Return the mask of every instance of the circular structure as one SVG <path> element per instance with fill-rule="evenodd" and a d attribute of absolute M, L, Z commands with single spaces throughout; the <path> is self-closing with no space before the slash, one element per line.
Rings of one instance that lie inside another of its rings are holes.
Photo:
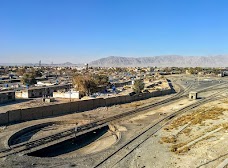
<path fill-rule="evenodd" d="M 8 145 L 11 146 L 30 141 L 44 137 L 49 135 L 54 134 L 58 132 L 63 131 L 76 126 L 77 124 L 77 123 L 70 121 L 58 121 L 54 122 L 50 122 L 34 125 L 24 128 L 19 131 L 15 133 L 10 137 L 8 141 Z"/>
<path fill-rule="evenodd" d="M 49 123 L 44 123 L 27 127 L 15 133 L 9 138 L 8 143 L 9 146 L 16 145 L 20 143 L 21 143 L 31 140 L 34 135 L 46 127 L 50 126 L 54 124 L 53 122 L 47 122 Z"/>
<path fill-rule="evenodd" d="M 58 144 L 50 145 L 41 149 L 37 149 L 36 146 L 32 147 L 33 151 L 27 154 L 30 156 L 41 157 L 72 157 L 79 154 L 81 155 L 85 155 L 98 152 L 108 148 L 117 142 L 120 138 L 120 133 L 116 130 L 114 126 L 105 126 L 78 136 L 76 133 L 74 137 L 61 142 L 55 142 Z M 53 122 L 43 123 L 24 128 L 19 131 L 15 133 L 10 137 L 7 144 L 11 147 L 19 146 L 28 143 L 30 143 L 51 135 L 51 136 L 63 131 L 63 132 L 73 128 L 77 128 L 77 123 L 70 121 L 59 121 Z"/>
<path fill-rule="evenodd" d="M 42 149 L 28 154 L 29 156 L 42 157 L 59 157 L 63 158 L 72 157 L 80 155 L 86 155 L 98 152 L 108 148 L 117 142 L 120 136 L 112 131 L 110 131 L 108 126 L 104 126 L 104 127 L 98 129 L 72 138 L 70 139 L 51 146 Z"/>

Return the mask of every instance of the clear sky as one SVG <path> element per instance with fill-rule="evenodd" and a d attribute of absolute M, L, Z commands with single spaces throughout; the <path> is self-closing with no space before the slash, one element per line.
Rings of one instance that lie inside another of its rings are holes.
<path fill-rule="evenodd" d="M 80 63 L 89 62 L 96 59 L 109 56 L 130 56 L 135 57 L 174 54 L 183 55 L 205 55 L 228 54 L 228 0 L 0 0 L 0 63 L 38 63 L 39 59 L 46 63 L 61 63 L 65 62 Z"/>

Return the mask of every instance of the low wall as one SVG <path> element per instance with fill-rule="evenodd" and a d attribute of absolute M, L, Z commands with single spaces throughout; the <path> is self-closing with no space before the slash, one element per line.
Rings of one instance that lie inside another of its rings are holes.
<path fill-rule="evenodd" d="M 0 125 L 3 125 L 8 124 L 9 120 L 8 113 L 0 113 Z"/>
<path fill-rule="evenodd" d="M 84 100 L 59 104 L 55 104 L 46 106 L 30 108 L 14 110 L 3 113 L 0 114 L 0 125 L 11 124 L 9 123 L 27 121 L 29 120 L 38 119 L 54 116 L 63 115 L 72 113 L 77 112 L 81 112 L 94 109 L 99 107 L 110 106 L 118 104 L 129 103 L 133 101 L 135 101 L 147 99 L 153 97 L 159 96 L 166 95 L 171 93 L 171 89 L 167 89 L 169 90 L 157 91 L 149 93 L 143 93 L 140 95 L 129 96 L 129 95 L 113 97 L 105 98 L 92 99 L 88 100 Z"/>
<path fill-rule="evenodd" d="M 9 111 L 7 112 L 8 114 L 8 121 L 9 123 L 16 122 L 20 121 L 21 119 L 21 114 L 20 109 L 18 109 L 16 110 Z"/>
<path fill-rule="evenodd" d="M 78 112 L 79 110 L 79 104 L 81 104 L 77 101 L 75 102 L 70 103 L 70 111 L 74 112 Z"/>
<path fill-rule="evenodd" d="M 93 100 L 81 100 L 83 101 L 79 101 L 79 111 L 81 112 L 93 109 L 94 105 L 93 107 Z"/>
<path fill-rule="evenodd" d="M 93 108 L 103 107 L 106 106 L 106 100 L 102 98 L 97 98 L 99 99 L 93 99 L 93 103 L 94 107 Z"/>

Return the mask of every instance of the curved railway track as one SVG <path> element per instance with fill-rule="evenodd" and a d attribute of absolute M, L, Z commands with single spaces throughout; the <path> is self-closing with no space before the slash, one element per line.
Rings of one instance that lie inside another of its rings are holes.
<path fill-rule="evenodd" d="M 176 94 L 173 96 L 158 102 L 142 107 L 120 114 L 104 119 L 103 119 L 86 124 L 79 127 L 77 133 L 78 133 L 94 128 L 99 128 L 103 125 L 106 125 L 111 122 L 140 112 L 148 110 L 155 107 L 159 107 L 160 106 L 180 99 L 186 96 L 187 95 L 186 93 L 190 90 L 192 86 L 188 85 L 185 90 L 184 88 L 180 86 L 180 91 Z M 24 142 L 16 145 L 10 146 L 10 148 L 5 150 L 0 151 L 0 158 L 4 157 L 18 153 L 31 150 L 32 149 L 40 146 L 44 146 L 44 145 L 60 139 L 66 137 L 70 136 L 75 135 L 75 128 L 73 128 L 68 130 L 51 135 L 43 138 L 28 142 Z M 213 86 L 215 87 L 220 86 L 218 85 Z M 208 91 L 205 89 L 201 91 Z M 224 83 L 220 84 L 220 85 L 224 85 Z"/>
<path fill-rule="evenodd" d="M 111 154 L 103 160 L 97 164 L 94 168 L 101 167 L 113 167 L 115 166 L 123 160 L 134 151 L 147 140 L 156 133 L 160 130 L 166 125 L 172 121 L 175 117 L 180 115 L 193 109 L 200 106 L 201 105 L 220 98 L 216 98 L 219 94 L 223 92 L 224 91 L 220 91 L 210 96 L 195 103 L 185 107 L 165 117 L 159 121 L 152 125 L 147 128 L 134 137 L 130 140 L 125 143 Z"/>

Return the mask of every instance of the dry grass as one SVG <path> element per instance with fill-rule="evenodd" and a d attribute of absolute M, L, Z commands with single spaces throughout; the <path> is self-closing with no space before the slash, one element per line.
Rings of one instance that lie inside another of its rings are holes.
<path fill-rule="evenodd" d="M 180 144 L 175 144 L 171 146 L 170 151 L 173 152 L 177 152 L 179 150 L 177 149 L 187 144 L 185 143 L 178 143 Z"/>
<path fill-rule="evenodd" d="M 172 145 L 170 150 L 172 151 L 170 152 L 174 152 L 178 154 L 188 152 L 191 148 L 191 146 L 186 145 L 189 144 L 189 143 L 194 140 L 191 140 L 189 138 L 189 140 L 183 143 L 183 142 L 181 143 Z M 205 132 L 210 132 L 220 127 L 221 127 L 222 124 L 218 124 L 220 125 L 216 125 L 206 130 Z M 208 136 L 204 138 L 201 140 L 200 141 L 209 139 L 216 136 L 212 135 L 209 135 L 211 136 Z M 194 137 L 194 139 L 197 139 L 201 137 L 206 133 L 203 133 L 203 135 L 201 134 Z M 185 131 L 187 130 L 187 132 L 190 132 L 191 130 L 192 129 L 186 129 Z M 226 124 L 225 126 L 227 126 Z"/>
<path fill-rule="evenodd" d="M 185 142 L 181 141 L 177 144 L 177 140 L 179 141 L 178 137 L 171 136 L 169 137 L 162 137 L 160 141 L 163 143 L 171 143 L 170 150 L 172 152 L 179 154 L 187 152 L 192 148 L 186 144 L 190 143 L 192 140 L 190 139 L 197 139 L 204 135 L 205 134 L 219 128 L 219 127 L 223 127 L 224 130 L 228 130 L 228 123 L 222 123 L 214 125 L 209 125 L 204 121 L 211 120 L 215 120 L 222 119 L 219 117 L 223 115 L 226 113 L 224 113 L 227 109 L 216 106 L 212 106 L 206 107 L 206 106 L 201 108 L 194 111 L 190 114 L 185 115 L 180 117 L 173 121 L 170 125 L 165 127 L 164 130 L 169 131 L 169 132 L 178 129 L 178 127 L 185 126 L 183 125 L 189 124 L 190 128 L 188 128 L 184 129 L 181 133 L 182 133 L 186 136 L 184 137 L 189 137 L 192 132 L 192 130 L 191 126 L 197 125 L 197 127 L 200 126 L 199 128 L 207 126 L 210 126 L 198 135 L 195 134 L 193 137 L 185 139 Z M 209 139 L 215 136 L 211 135 L 210 135 L 200 140 L 200 141 Z M 211 121 L 212 122 L 211 124 L 215 122 Z M 228 99 L 227 102 L 228 104 Z"/>
<path fill-rule="evenodd" d="M 203 132 L 210 132 L 222 126 L 222 124 L 217 124 L 219 125 L 214 125 L 211 127 L 210 127 Z"/>
<path fill-rule="evenodd" d="M 200 124 L 200 125 L 204 126 L 204 124 L 203 122 L 210 119 L 212 120 L 216 120 L 219 119 L 219 116 L 223 115 L 223 111 L 225 111 L 225 109 L 223 108 L 214 107 L 212 108 L 206 109 L 202 108 L 197 110 L 190 114 L 180 117 L 172 122 L 169 126 L 170 127 L 166 127 L 166 130 L 168 130 L 172 129 L 177 128 L 186 124 L 189 123 L 192 125 Z"/>
<path fill-rule="evenodd" d="M 123 108 L 133 108 L 131 107 L 135 108 L 140 106 L 144 104 L 143 102 L 139 101 L 135 102 L 125 104 L 121 104 L 120 107 Z"/>
<path fill-rule="evenodd" d="M 228 130 L 228 123 L 223 123 L 222 126 L 225 130 Z"/>
<path fill-rule="evenodd" d="M 162 137 L 161 140 L 162 142 L 169 143 L 176 143 L 177 140 L 175 136 L 172 136 L 168 137 Z"/>
<path fill-rule="evenodd" d="M 168 128 L 170 127 L 164 127 L 164 130 L 168 131 L 172 131 Z"/>
<path fill-rule="evenodd" d="M 190 147 L 186 147 L 188 146 L 185 147 L 180 150 L 178 150 L 174 153 L 179 153 L 177 154 L 188 152 L 190 149 Z"/>
<path fill-rule="evenodd" d="M 188 144 L 186 143 L 188 142 L 184 143 L 175 144 L 170 147 L 170 151 L 175 153 L 178 154 L 188 152 L 191 148 L 185 144 Z"/>
<path fill-rule="evenodd" d="M 192 129 L 190 128 L 188 128 L 182 131 L 182 133 L 184 133 L 187 137 L 189 135 Z"/>
<path fill-rule="evenodd" d="M 228 104 L 228 99 L 227 98 L 222 101 L 222 102 L 226 104 Z"/>
<path fill-rule="evenodd" d="M 208 136 L 202 140 L 207 140 L 212 138 L 217 136 L 211 135 L 209 136 Z"/>

